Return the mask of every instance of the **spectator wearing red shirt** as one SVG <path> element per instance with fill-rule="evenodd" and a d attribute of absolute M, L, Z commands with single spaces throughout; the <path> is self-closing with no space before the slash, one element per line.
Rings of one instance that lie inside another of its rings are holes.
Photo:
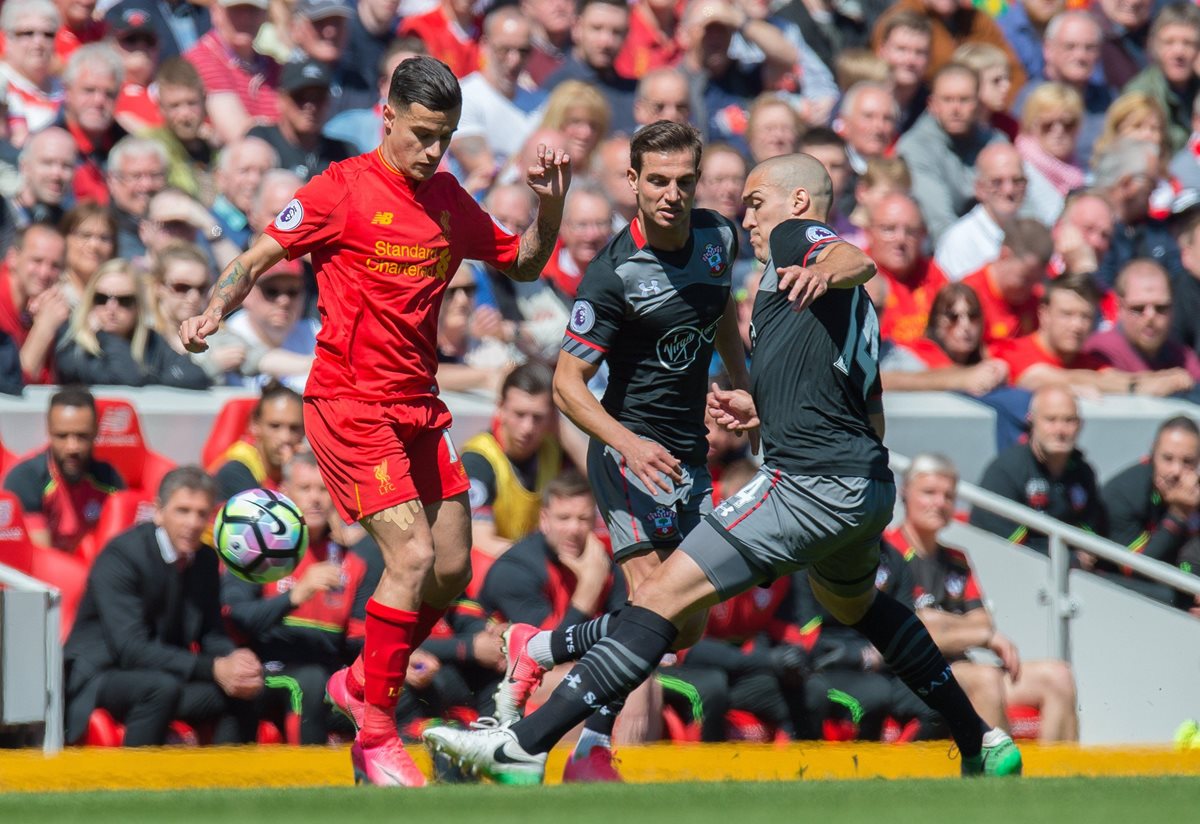
<path fill-rule="evenodd" d="M 919 340 L 925 333 L 935 296 L 948 281 L 934 260 L 922 255 L 921 250 L 925 235 L 925 228 L 918 205 L 906 194 L 896 193 L 884 197 L 868 211 L 867 241 L 868 251 L 878 268 L 878 273 L 889 285 L 880 327 L 881 338 L 903 345 Z"/>
<path fill-rule="evenodd" d="M 64 237 L 55 226 L 42 223 L 35 223 L 18 232 L 0 270 L 0 329 L 12 338 L 20 348 L 21 369 L 26 383 L 53 383 L 52 358 L 57 331 L 70 315 L 71 307 L 66 294 L 58 284 L 64 270 L 66 246 Z"/>
<path fill-rule="evenodd" d="M 597 184 L 579 183 L 571 192 L 566 202 L 558 247 L 545 268 L 543 278 L 549 281 L 566 301 L 573 300 L 581 277 L 591 261 L 608 242 L 612 235 L 612 209 L 602 189 Z"/>
<path fill-rule="evenodd" d="M 1031 391 L 1052 384 L 1065 384 L 1077 392 L 1125 394 L 1138 390 L 1137 382 L 1132 374 L 1112 368 L 1098 356 L 1082 351 L 1096 316 L 1097 292 L 1090 280 L 1085 277 L 1066 276 L 1050 282 L 1047 286 L 1038 310 L 1038 331 L 1015 340 L 998 343 L 995 348 L 996 355 L 1009 364 L 1012 382 Z M 1163 394 L 1156 385 L 1147 384 L 1141 388 L 1140 394 Z"/>
<path fill-rule="evenodd" d="M 106 18 L 114 36 L 113 41 L 124 66 L 124 78 L 116 104 L 115 117 L 122 127 L 132 134 L 163 125 L 163 116 L 159 108 L 156 94 L 152 94 L 151 86 L 160 58 L 158 37 L 149 13 L 132 7 L 123 11 L 112 10 Z"/>
<path fill-rule="evenodd" d="M 995 628 L 966 554 L 940 544 L 937 535 L 953 520 L 958 472 L 949 460 L 939 455 L 923 454 L 915 456 L 901 490 L 906 518 L 900 527 L 884 533 L 884 538 L 903 553 L 912 572 L 915 610 L 941 651 L 951 661 L 952 671 L 987 722 L 1007 730 L 1006 707 L 1016 704 L 1035 706 L 1041 713 L 1040 741 L 1045 742 L 1078 740 L 1075 682 L 1069 664 L 1058 660 L 1022 661 L 1015 644 Z"/>
<path fill-rule="evenodd" d="M 1053 242 L 1048 229 L 1032 219 L 1016 219 L 1007 225 L 998 258 L 961 281 L 976 291 L 983 309 L 985 343 L 990 344 L 1027 335 L 1037 329 L 1040 285 L 1053 252 Z"/>
<path fill-rule="evenodd" d="M 64 72 L 65 102 L 57 123 L 73 135 L 82 159 L 74 177 L 74 193 L 78 200 L 94 200 L 102 204 L 109 203 L 109 193 L 105 178 L 112 149 L 127 133 L 115 119 L 115 107 L 124 79 L 124 68 L 121 57 L 110 44 L 102 42 L 80 47 L 71 57 Z"/>
<path fill-rule="evenodd" d="M 1029 401 L 1029 392 L 1009 386 L 1009 368 L 1007 363 L 991 355 L 983 342 L 982 310 L 976 293 L 966 284 L 952 283 L 943 287 L 934 300 L 925 336 L 907 344 L 889 349 L 885 342 L 880 359 L 881 379 L 885 391 L 960 391 L 996 411 L 995 433 L 998 450 L 1018 441 L 1024 433 Z"/>
<path fill-rule="evenodd" d="M 110 494 L 125 487 L 121 477 L 111 465 L 93 458 L 93 448 L 97 433 L 97 420 L 94 397 L 83 389 L 64 389 L 51 397 L 47 418 L 48 448 L 14 466 L 5 478 L 4 487 L 18 497 L 25 512 L 30 538 L 40 546 L 71 553 L 97 522 L 104 502 Z"/>
<path fill-rule="evenodd" d="M 62 24 L 55 37 L 54 48 L 59 65 L 65 65 L 74 51 L 83 45 L 103 40 L 109 31 L 105 21 L 96 20 L 94 16 L 97 4 L 96 0 L 60 0 L 57 5 L 62 16 Z"/>
<path fill-rule="evenodd" d="M 184 55 L 197 69 L 207 93 L 207 106 L 211 121 L 222 143 L 228 143 L 244 135 L 256 122 L 273 123 L 278 117 L 277 91 L 280 67 L 274 60 L 254 51 L 254 40 L 267 18 L 268 0 L 218 0 L 211 5 L 212 28 Z"/>
<path fill-rule="evenodd" d="M 473 0 L 443 0 L 425 13 L 406 18 L 401 22 L 397 34 L 402 35 L 415 35 L 425 43 L 431 56 L 447 64 L 457 78 L 463 78 L 480 68 L 479 38 L 482 33 L 479 20 L 475 13 Z"/>
<path fill-rule="evenodd" d="M 1123 267 L 1113 287 L 1118 299 L 1117 325 L 1112 329 L 1092 335 L 1085 346 L 1084 352 L 1098 357 L 1111 367 L 1136 375 L 1139 384 L 1161 383 L 1165 389 L 1174 387 L 1170 394 L 1186 394 L 1192 391 L 1200 379 L 1200 356 L 1171 337 L 1173 309 L 1173 296 L 1168 274 L 1162 266 L 1150 259 L 1135 259 Z"/>
<path fill-rule="evenodd" d="M 644 77 L 651 70 L 676 66 L 683 57 L 683 49 L 677 39 L 677 30 L 686 3 L 682 0 L 640 0 L 632 5 L 629 23 L 629 30 L 624 43 L 613 64 L 617 73 L 624 77 L 635 79 Z"/>

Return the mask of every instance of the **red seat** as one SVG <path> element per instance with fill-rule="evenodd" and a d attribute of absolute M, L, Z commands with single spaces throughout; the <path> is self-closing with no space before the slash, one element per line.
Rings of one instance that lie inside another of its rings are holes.
<path fill-rule="evenodd" d="M 7 473 L 19 460 L 17 456 L 9 451 L 4 444 L 2 438 L 0 438 L 0 482 L 2 482 Z"/>
<path fill-rule="evenodd" d="M 33 564 L 32 557 L 35 548 L 29 537 L 21 505 L 14 493 L 0 488 L 0 563 L 30 575 Z"/>
<path fill-rule="evenodd" d="M 87 730 L 82 739 L 74 743 L 84 746 L 105 747 L 119 747 L 124 745 L 125 726 L 119 722 L 104 708 L 95 708 L 89 717 Z M 166 743 L 193 746 L 206 743 L 206 731 L 196 729 L 184 722 L 176 720 L 171 722 L 168 729 Z"/>
<path fill-rule="evenodd" d="M 150 521 L 154 516 L 154 493 L 146 489 L 130 489 L 117 492 L 109 496 L 105 502 L 95 527 L 84 537 L 74 553 L 89 566 L 106 544 L 115 536 L 136 525 Z"/>
<path fill-rule="evenodd" d="M 75 556 L 57 550 L 36 547 L 29 538 L 22 509 L 16 495 L 6 490 L 0 490 L 0 562 L 59 589 L 61 612 L 60 636 L 64 641 L 69 633 L 86 585 L 88 565 Z"/>
<path fill-rule="evenodd" d="M 224 404 L 217 415 L 201 453 L 201 465 L 211 472 L 215 469 L 214 465 L 231 445 L 240 439 L 252 440 L 248 433 L 252 412 L 259 398 L 233 398 Z"/>
<path fill-rule="evenodd" d="M 144 439 L 138 415 L 132 404 L 125 400 L 97 398 L 96 402 L 98 418 L 98 436 L 95 442 L 94 453 L 95 458 L 110 463 L 117 469 L 128 488 L 146 490 L 152 495 L 156 493 L 163 476 L 175 466 L 171 460 L 149 448 Z"/>
<path fill-rule="evenodd" d="M 1040 712 L 1036 707 L 1025 705 L 1010 705 L 1007 709 L 1007 718 L 1009 722 L 1011 735 L 1014 739 L 1037 740 L 1040 735 Z"/>

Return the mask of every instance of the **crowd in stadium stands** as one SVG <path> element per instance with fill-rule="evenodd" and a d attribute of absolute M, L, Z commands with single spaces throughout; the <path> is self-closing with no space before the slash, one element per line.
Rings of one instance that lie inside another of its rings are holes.
<path fill-rule="evenodd" d="M 498 629 L 511 620 L 557 628 L 606 611 L 624 599 L 586 481 L 585 439 L 555 411 L 551 371 L 578 284 L 593 257 L 636 211 L 627 172 L 630 135 L 657 119 L 694 123 L 706 139 L 696 203 L 740 223 L 747 170 L 767 158 L 805 150 L 828 168 L 837 201 L 829 223 L 872 256 L 880 272 L 867 287 L 880 317 L 885 391 L 953 391 L 996 410 L 998 455 L 982 477 L 984 488 L 1190 572 L 1200 560 L 1200 432 L 1190 416 L 1165 420 L 1145 459 L 1102 485 L 1075 443 L 1082 423 L 1076 399 L 1111 394 L 1200 399 L 1200 8 L 1186 0 L 781 0 L 210 0 L 7 0 L 0 12 L 0 392 L 18 396 L 28 384 L 70 385 L 50 401 L 44 450 L 0 465 L 7 505 L 22 511 L 30 545 L 74 564 L 74 627 L 67 642 L 69 736 L 92 741 L 99 707 L 133 744 L 160 743 L 186 720 L 208 740 L 253 739 L 258 718 L 297 719 L 288 739 L 314 743 L 346 730 L 319 699 L 326 674 L 350 661 L 361 644 L 365 601 L 382 569 L 379 551 L 358 525 L 340 523 L 305 445 L 301 396 L 321 327 L 311 262 L 285 260 L 266 273 L 200 356 L 183 351 L 176 329 L 201 309 L 220 271 L 330 164 L 378 146 L 390 73 L 406 57 L 429 53 L 460 77 L 465 102 L 444 167 L 513 232 L 529 226 L 537 202 L 521 181 L 539 143 L 570 151 L 574 173 L 557 248 L 540 281 L 520 284 L 472 260 L 450 275 L 437 336 L 441 388 L 497 396 L 492 427 L 460 445 L 471 486 L 475 581 L 413 661 L 400 711 L 405 722 L 487 714 L 503 666 Z M 879 653 L 823 613 L 801 573 L 713 609 L 704 641 L 665 664 L 622 714 L 623 739 L 943 735 L 936 721 L 882 666 Z M 936 542 L 953 515 L 956 469 L 946 458 L 920 458 L 903 488 L 907 516 L 889 536 L 877 584 L 917 608 L 988 722 L 1003 725 L 1010 706 L 1035 708 L 1044 740 L 1076 738 L 1073 675 L 1063 662 L 1025 660 L 991 620 L 966 557 Z M 261 400 L 232 409 L 202 468 L 148 471 L 132 480 L 96 454 L 100 410 L 84 386 L 261 387 Z M 222 575 L 203 543 L 197 512 L 255 485 L 285 490 L 304 510 L 313 534 L 309 555 L 291 577 L 262 588 Z M 710 457 L 718 498 L 736 493 L 754 467 L 746 442 L 712 426 Z M 1200 616 L 1200 603 L 1079 551 L 1071 563 Z M 740 331 L 749 352 L 749 316 L 761 270 L 744 235 L 734 273 Z M 972 524 L 1043 552 L 1045 536 L 977 509 Z"/>

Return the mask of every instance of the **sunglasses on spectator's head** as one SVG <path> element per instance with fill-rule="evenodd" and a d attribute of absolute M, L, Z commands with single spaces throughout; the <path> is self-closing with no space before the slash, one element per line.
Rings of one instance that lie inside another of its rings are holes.
<path fill-rule="evenodd" d="M 110 301 L 116 301 L 121 308 L 127 309 L 131 309 L 136 307 L 137 300 L 135 294 L 112 295 L 100 292 L 95 292 L 93 300 L 93 306 L 100 307 L 108 305 Z"/>

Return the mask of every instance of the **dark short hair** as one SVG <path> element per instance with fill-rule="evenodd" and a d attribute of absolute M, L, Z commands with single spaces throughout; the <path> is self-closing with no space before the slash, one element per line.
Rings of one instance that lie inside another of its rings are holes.
<path fill-rule="evenodd" d="M 184 489 L 198 491 L 208 495 L 213 502 L 217 501 L 219 497 L 218 488 L 215 479 L 197 465 L 184 465 L 173 469 L 164 476 L 160 484 L 157 497 L 160 505 L 165 505 L 177 490 Z"/>
<path fill-rule="evenodd" d="M 700 132 L 689 124 L 680 124 L 669 121 L 659 120 L 640 129 L 631 140 L 630 151 L 630 165 L 640 176 L 644 154 L 651 152 L 658 152 L 662 153 L 689 150 L 693 153 L 695 170 L 699 171 L 702 157 L 703 145 Z"/>
<path fill-rule="evenodd" d="M 1085 299 L 1094 308 L 1098 306 L 1100 298 L 1100 294 L 1090 275 L 1083 273 L 1073 273 L 1064 275 L 1047 283 L 1041 301 L 1045 305 L 1049 305 L 1054 294 L 1061 292 L 1069 292 Z"/>
<path fill-rule="evenodd" d="M 402 61 L 392 75 L 387 102 L 394 108 L 407 108 L 414 104 L 419 104 L 435 112 L 445 112 L 462 106 L 462 93 L 457 79 L 446 64 L 430 56 L 418 56 Z"/>
<path fill-rule="evenodd" d="M 560 473 L 547 484 L 543 494 L 543 506 L 548 505 L 551 499 L 561 499 L 585 496 L 594 497 L 591 488 L 585 476 L 576 469 L 567 469 Z"/>
<path fill-rule="evenodd" d="M 60 237 L 64 237 L 62 230 L 56 225 L 52 223 L 43 221 L 37 221 L 29 224 L 16 230 L 11 246 L 15 250 L 20 251 L 24 249 L 24 244 L 26 239 L 31 232 L 42 231 L 50 232 Z"/>
<path fill-rule="evenodd" d="M 803 152 L 813 146 L 833 146 L 845 150 L 847 144 L 845 139 L 831 128 L 817 126 L 806 131 L 799 140 L 799 150 Z"/>
<path fill-rule="evenodd" d="M 52 410 L 57 407 L 63 407 L 86 408 L 92 411 L 93 417 L 97 417 L 97 409 L 95 399 L 91 392 L 83 386 L 74 385 L 65 387 L 52 395 L 49 404 L 48 410 Z"/>
<path fill-rule="evenodd" d="M 499 395 L 501 403 L 505 400 L 509 391 L 515 389 L 530 395 L 550 394 L 553 386 L 553 374 L 549 367 L 539 362 L 529 361 L 514 368 L 506 377 L 502 384 Z"/>
<path fill-rule="evenodd" d="M 299 393 L 277 380 L 272 380 L 263 386 L 261 395 L 252 412 L 252 420 L 256 421 L 260 420 L 265 406 L 276 399 L 285 398 L 293 401 L 303 407 L 303 398 Z"/>
<path fill-rule="evenodd" d="M 119 228 L 115 214 L 107 207 L 93 200 L 85 200 L 78 203 L 64 214 L 60 220 L 57 228 L 65 237 L 77 231 L 86 221 L 97 218 L 105 222 L 115 248 Z"/>
<path fill-rule="evenodd" d="M 1165 433 L 1171 431 L 1183 431 L 1200 438 L 1200 428 L 1193 419 L 1185 415 L 1178 415 L 1167 419 L 1157 429 L 1154 440 L 1155 447 L 1157 447 L 1158 442 Z"/>
<path fill-rule="evenodd" d="M 982 306 L 978 295 L 974 289 L 961 281 L 948 283 L 938 291 L 931 306 L 924 335 L 944 349 L 943 342 L 938 332 L 938 319 L 947 314 L 958 301 L 965 301 L 971 314 L 982 317 Z M 975 351 L 967 359 L 965 365 L 973 365 L 981 361 L 983 356 L 982 335 Z"/>

